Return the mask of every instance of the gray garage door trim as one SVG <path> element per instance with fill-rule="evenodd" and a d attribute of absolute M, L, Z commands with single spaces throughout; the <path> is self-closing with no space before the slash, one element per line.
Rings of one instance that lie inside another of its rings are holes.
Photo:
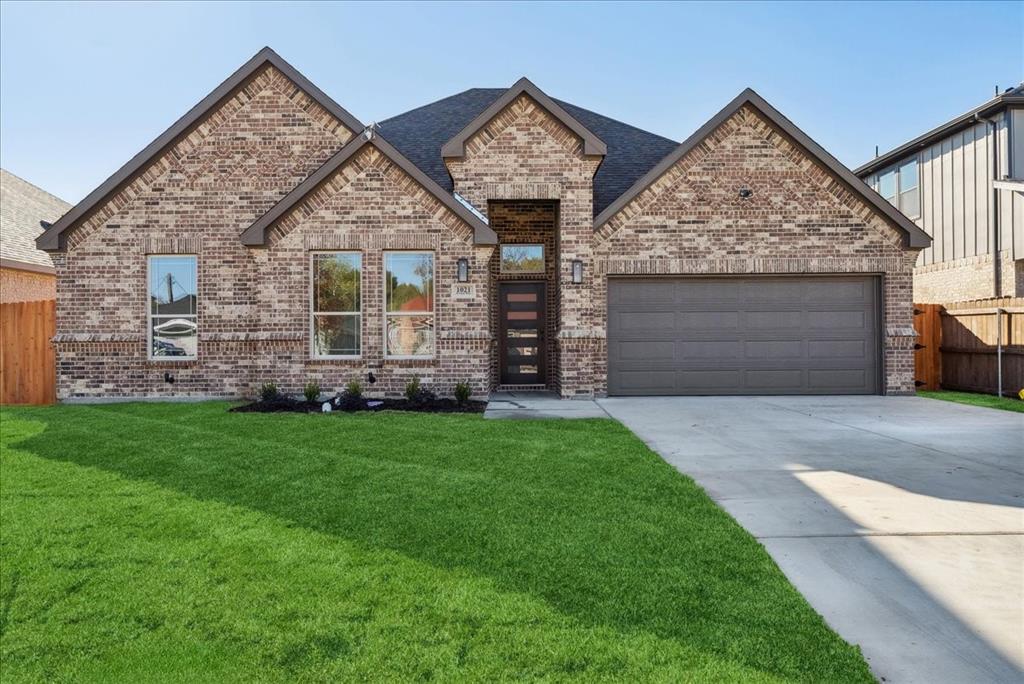
<path fill-rule="evenodd" d="M 882 306 L 880 277 L 873 275 L 609 278 L 608 285 L 608 390 L 610 395 L 756 395 L 779 394 L 880 394 L 883 362 L 881 336 Z"/>

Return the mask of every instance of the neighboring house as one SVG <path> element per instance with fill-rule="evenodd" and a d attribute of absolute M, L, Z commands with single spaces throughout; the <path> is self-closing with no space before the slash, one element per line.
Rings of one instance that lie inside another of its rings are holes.
<path fill-rule="evenodd" d="M 61 398 L 251 395 L 264 380 L 296 393 L 310 379 L 329 392 L 358 377 L 371 392 L 396 394 L 415 376 L 440 394 L 467 380 L 477 396 L 499 387 L 548 387 L 567 397 L 617 394 L 913 393 L 912 265 L 930 238 L 752 91 L 746 90 L 682 144 L 549 97 L 525 78 L 507 89 L 470 89 L 367 128 L 268 48 L 263 50 L 41 236 L 38 245 L 51 252 L 58 274 L 58 391 Z"/>
<path fill-rule="evenodd" d="M 45 225 L 50 225 L 69 209 L 71 205 L 5 170 L 0 169 L 0 302 L 13 302 L 54 299 L 56 295 L 56 278 L 53 263 L 49 255 L 36 247 L 35 240 L 43 231 Z"/>
<path fill-rule="evenodd" d="M 855 170 L 856 174 L 925 230 L 934 240 L 932 246 L 921 251 L 914 274 L 914 300 L 920 303 L 946 303 L 987 298 L 1024 296 L 1024 84 L 1009 89 L 976 108 L 884 154 Z"/>

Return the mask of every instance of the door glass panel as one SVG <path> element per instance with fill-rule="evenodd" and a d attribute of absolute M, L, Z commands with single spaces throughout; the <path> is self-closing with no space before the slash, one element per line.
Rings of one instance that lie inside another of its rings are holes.
<path fill-rule="evenodd" d="M 507 296 L 507 301 L 512 302 L 536 302 L 537 298 L 536 293 L 509 293 Z"/>
<path fill-rule="evenodd" d="M 508 320 L 537 320 L 537 311 L 509 311 L 507 315 Z"/>

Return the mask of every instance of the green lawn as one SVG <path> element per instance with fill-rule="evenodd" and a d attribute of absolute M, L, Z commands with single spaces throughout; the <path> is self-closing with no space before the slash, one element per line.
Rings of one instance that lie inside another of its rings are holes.
<path fill-rule="evenodd" d="M 702 492 L 612 420 L 489 422 L 479 416 L 404 414 L 311 415 L 229 414 L 225 403 L 4 408 L 0 417 L 0 654 L 4 682 L 51 680 L 179 681 L 580 679 L 629 681 L 736 680 L 872 681 L 862 655 L 832 632 L 782 575 L 765 551 Z"/>
<path fill-rule="evenodd" d="M 1024 413 L 1024 401 L 1015 398 L 975 393 L 952 391 L 920 391 L 916 394 L 923 397 L 983 407 Z"/>

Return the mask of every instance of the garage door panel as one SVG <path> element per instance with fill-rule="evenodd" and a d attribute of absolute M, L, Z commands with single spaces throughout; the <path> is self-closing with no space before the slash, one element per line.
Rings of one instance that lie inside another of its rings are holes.
<path fill-rule="evenodd" d="M 672 340 L 652 341 L 639 340 L 641 341 L 623 341 L 618 345 L 616 359 L 624 361 L 647 361 L 651 360 L 672 361 L 674 357 L 676 343 Z"/>
<path fill-rule="evenodd" d="M 763 389 L 797 391 L 802 387 L 804 379 L 804 370 L 799 368 L 778 369 L 748 370 L 744 371 L 745 381 L 745 386 L 752 389 Z"/>
<path fill-rule="evenodd" d="M 741 343 L 734 340 L 690 340 L 677 343 L 676 347 L 677 353 L 676 358 L 680 360 L 711 359 L 732 359 L 737 357 L 741 350 Z"/>
<path fill-rule="evenodd" d="M 736 311 L 691 311 L 679 313 L 675 318 L 676 331 L 682 329 L 705 330 L 737 330 L 740 325 L 740 314 Z"/>
<path fill-rule="evenodd" d="M 608 348 L 609 394 L 796 394 L 875 393 L 879 390 L 880 351 L 877 279 L 869 276 L 786 277 L 694 278 L 653 278 L 646 280 L 609 280 Z"/>
<path fill-rule="evenodd" d="M 744 358 L 749 359 L 785 359 L 804 358 L 804 342 L 800 340 L 748 340 L 744 345 Z"/>
<path fill-rule="evenodd" d="M 773 311 L 747 311 L 744 317 L 746 328 L 754 330 L 763 329 L 797 329 L 802 325 L 803 311 L 789 311 L 775 310 Z"/>
<path fill-rule="evenodd" d="M 838 369 L 816 370 L 812 369 L 808 371 L 809 376 L 808 380 L 811 387 L 817 389 L 843 387 L 854 389 L 862 387 L 867 381 L 864 369 Z"/>
<path fill-rule="evenodd" d="M 862 309 L 857 310 L 815 311 L 807 311 L 807 324 L 810 329 L 831 329 L 842 328 L 862 330 L 867 326 L 867 313 Z"/>
<path fill-rule="evenodd" d="M 871 351 L 863 339 L 852 340 L 848 339 L 840 339 L 836 340 L 810 340 L 808 347 L 808 356 L 812 359 L 855 359 L 859 360 L 866 359 Z"/>
<path fill-rule="evenodd" d="M 734 369 L 708 369 L 706 370 L 695 370 L 681 371 L 676 374 L 676 379 L 678 384 L 676 389 L 684 390 L 688 389 L 701 390 L 726 389 L 737 389 L 741 388 L 742 371 Z"/>

